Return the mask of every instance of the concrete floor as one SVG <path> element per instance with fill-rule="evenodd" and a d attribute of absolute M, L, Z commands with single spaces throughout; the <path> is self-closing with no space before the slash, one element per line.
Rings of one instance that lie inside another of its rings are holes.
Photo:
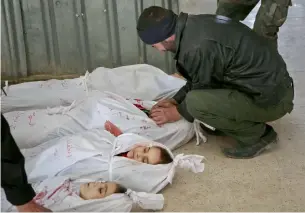
<path fill-rule="evenodd" d="M 295 82 L 295 107 L 293 113 L 272 124 L 279 134 L 280 140 L 277 147 L 253 159 L 247 160 L 237 160 L 225 158 L 221 153 L 220 146 L 231 142 L 228 138 L 209 136 L 208 143 L 197 146 L 192 142 L 179 149 L 176 153 L 188 153 L 204 155 L 207 159 L 205 172 L 200 174 L 194 174 L 179 169 L 173 184 L 164 190 L 166 201 L 165 211 L 305 211 L 305 82 L 305 0 L 293 0 L 293 5 L 289 12 L 289 17 L 280 31 L 279 44 L 280 51 L 287 63 L 289 71 Z M 214 13 L 216 0 L 182 0 L 180 10 L 192 13 Z M 257 7 L 245 21 L 249 26 L 253 23 Z"/>

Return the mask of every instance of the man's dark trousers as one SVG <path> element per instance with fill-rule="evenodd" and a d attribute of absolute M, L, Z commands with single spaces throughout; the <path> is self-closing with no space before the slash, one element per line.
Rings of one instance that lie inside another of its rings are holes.
<path fill-rule="evenodd" d="M 214 127 L 229 136 L 233 137 L 242 145 L 251 145 L 257 143 L 265 131 L 266 125 L 265 123 L 276 120 L 291 112 L 293 108 L 293 102 L 294 92 L 292 82 L 287 88 L 280 103 L 273 106 L 265 107 L 261 107 L 255 104 L 249 96 L 236 90 L 224 89 L 193 90 L 188 93 L 186 97 L 186 103 L 188 112 L 195 118 Z"/>

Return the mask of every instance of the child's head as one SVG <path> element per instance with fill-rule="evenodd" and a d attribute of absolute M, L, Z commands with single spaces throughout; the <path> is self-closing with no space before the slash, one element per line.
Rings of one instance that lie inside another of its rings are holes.
<path fill-rule="evenodd" d="M 80 185 L 80 192 L 79 196 L 85 200 L 96 199 L 104 198 L 111 195 L 115 193 L 125 193 L 126 191 L 126 189 L 118 184 L 117 184 L 113 182 L 91 182 L 87 183 L 84 183 Z"/>
<path fill-rule="evenodd" d="M 167 151 L 167 150 L 164 149 L 160 147 L 154 146 L 150 147 L 146 146 L 138 146 L 134 148 L 127 153 L 127 157 L 135 160 L 139 162 L 155 165 L 158 164 L 167 164 L 172 162 L 173 160 Z"/>

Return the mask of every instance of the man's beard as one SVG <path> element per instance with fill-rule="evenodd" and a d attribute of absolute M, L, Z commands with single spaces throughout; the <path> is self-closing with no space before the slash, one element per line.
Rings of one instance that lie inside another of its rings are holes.
<path fill-rule="evenodd" d="M 176 53 L 176 48 L 175 41 L 162 41 L 162 43 L 166 50 L 172 52 L 172 53 Z"/>

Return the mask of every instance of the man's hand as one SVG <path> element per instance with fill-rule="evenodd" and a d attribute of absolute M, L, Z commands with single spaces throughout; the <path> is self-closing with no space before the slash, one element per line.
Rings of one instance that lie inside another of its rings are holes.
<path fill-rule="evenodd" d="M 16 206 L 19 212 L 50 212 L 52 211 L 39 205 L 32 200 L 32 201 L 29 202 L 25 204 L 20 206 Z"/>
<path fill-rule="evenodd" d="M 159 107 L 153 110 L 151 113 L 150 117 L 155 121 L 157 125 L 161 125 L 167 123 L 174 122 L 178 121 L 181 117 L 181 116 L 178 111 L 176 106 L 174 105 L 173 105 L 169 107 Z"/>
<path fill-rule="evenodd" d="M 106 121 L 104 125 L 104 128 L 109 132 L 115 136 L 117 137 L 122 134 L 124 133 L 115 125 L 109 121 Z"/>
<path fill-rule="evenodd" d="M 152 107 L 151 112 L 152 112 L 156 109 L 160 107 L 161 107 L 165 108 L 174 106 L 178 104 L 174 99 L 164 99 L 166 100 L 162 100 L 158 102 Z"/>

